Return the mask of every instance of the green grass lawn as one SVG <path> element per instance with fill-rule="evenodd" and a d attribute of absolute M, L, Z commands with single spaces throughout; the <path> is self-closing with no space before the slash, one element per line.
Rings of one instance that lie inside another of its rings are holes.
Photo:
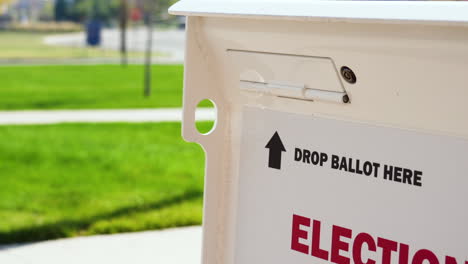
<path fill-rule="evenodd" d="M 0 126 L 0 243 L 24 242 L 74 236 L 134 231 L 192 225 L 201 224 L 204 156 L 202 149 L 197 145 L 184 142 L 180 136 L 180 123 L 136 124 L 115 123 L 117 124 L 73 124 L 18 126 Z"/>
<path fill-rule="evenodd" d="M 143 66 L 137 65 L 131 65 L 125 68 L 118 65 L 81 65 L 79 66 L 18 66 L 0 67 L 0 110 L 47 109 L 93 109 L 116 108 L 144 108 L 167 107 L 180 107 L 182 103 L 183 65 L 154 65 L 152 69 L 152 78 L 153 88 L 151 97 L 147 98 L 143 97 Z"/>
<path fill-rule="evenodd" d="M 69 47 L 50 46 L 43 43 L 44 36 L 51 34 L 39 33 L 17 32 L 0 31 L 0 59 L 18 60 L 37 59 L 62 59 L 105 58 L 119 58 L 119 53 L 115 51 L 93 48 Z M 141 53 L 133 52 L 129 54 L 132 57 L 141 57 Z"/>

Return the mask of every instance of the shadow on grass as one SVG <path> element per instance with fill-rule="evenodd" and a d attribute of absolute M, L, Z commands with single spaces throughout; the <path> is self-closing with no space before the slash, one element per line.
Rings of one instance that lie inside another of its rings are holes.
<path fill-rule="evenodd" d="M 2 111 L 12 111 L 20 109 L 27 110 L 52 110 L 75 109 L 72 107 L 70 107 L 70 102 L 65 99 L 60 99 L 54 100 L 50 99 L 44 100 L 37 99 L 30 102 L 10 103 L 6 103 L 1 105 Z M 74 100 L 74 104 L 79 105 L 84 105 L 84 106 L 95 103 L 95 100 L 76 99 L 78 100 Z"/>
<path fill-rule="evenodd" d="M 199 190 L 189 190 L 179 195 L 155 202 L 139 206 L 133 206 L 120 208 L 112 212 L 106 213 L 83 219 L 73 220 L 65 220 L 53 223 L 52 223 L 5 232 L 0 232 L 0 245 L 4 244 L 15 243 L 34 242 L 53 239 L 68 237 L 73 233 L 75 233 L 80 230 L 84 230 L 90 227 L 94 223 L 103 220 L 110 219 L 127 215 L 154 210 L 161 209 L 172 206 L 185 201 L 189 201 L 201 198 L 203 196 L 203 192 Z M 0 251 L 4 247 L 0 247 Z"/>

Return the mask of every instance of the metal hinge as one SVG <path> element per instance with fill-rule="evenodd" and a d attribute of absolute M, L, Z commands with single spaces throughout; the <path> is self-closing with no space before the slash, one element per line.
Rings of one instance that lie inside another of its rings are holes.
<path fill-rule="evenodd" d="M 285 84 L 277 83 L 264 83 L 240 80 L 240 88 L 245 91 L 252 92 L 262 93 L 276 96 L 290 98 L 313 101 L 323 101 L 339 103 L 345 104 L 350 103 L 350 99 L 346 92 L 329 91 L 317 89 L 308 88 L 303 85 L 302 86 Z"/>

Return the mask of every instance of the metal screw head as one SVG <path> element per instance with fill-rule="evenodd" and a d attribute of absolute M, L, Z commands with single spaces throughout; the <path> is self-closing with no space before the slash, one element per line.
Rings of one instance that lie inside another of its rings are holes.
<path fill-rule="evenodd" d="M 345 66 L 343 66 L 340 71 L 342 76 L 345 81 L 351 84 L 357 83 L 356 82 L 357 80 L 355 75 L 353 71 L 349 68 Z"/>
<path fill-rule="evenodd" d="M 348 95 L 344 95 L 342 99 L 344 101 L 342 102 L 346 104 L 350 102 L 350 99 Z"/>

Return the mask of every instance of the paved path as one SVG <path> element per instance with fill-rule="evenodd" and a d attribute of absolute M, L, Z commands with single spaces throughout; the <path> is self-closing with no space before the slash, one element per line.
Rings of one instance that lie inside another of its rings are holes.
<path fill-rule="evenodd" d="M 17 124 L 49 124 L 73 122 L 85 123 L 108 122 L 157 122 L 180 121 L 182 120 L 182 110 L 178 108 L 159 108 L 157 109 L 139 109 L 117 110 L 60 110 L 38 111 L 0 111 L 0 125 Z M 196 118 L 200 121 L 214 120 L 216 116 L 214 109 L 205 108 L 196 111 Z"/>
<path fill-rule="evenodd" d="M 153 51 L 167 54 L 170 60 L 174 62 L 183 62 L 184 58 L 185 34 L 185 30 L 159 30 L 155 29 L 153 35 L 154 39 L 153 44 Z M 50 45 L 62 46 L 81 47 L 85 46 L 85 35 L 84 31 L 79 33 L 75 33 L 55 35 L 48 36 L 44 39 L 44 43 Z M 127 36 L 128 36 L 127 43 L 129 51 L 144 51 L 146 46 L 147 28 L 142 27 L 128 29 Z M 118 29 L 105 29 L 102 33 L 102 39 L 101 48 L 113 50 L 120 50 L 120 33 Z"/>
<path fill-rule="evenodd" d="M 38 243 L 4 246 L 0 246 L 0 263 L 11 264 L 85 264 L 100 264 L 104 263 L 119 264 L 130 264 L 134 263 L 143 264 L 149 263 L 168 264 L 200 264 L 201 256 L 201 227 L 190 227 L 169 230 L 99 236 L 85 237 L 42 242 Z"/>
<path fill-rule="evenodd" d="M 14 59 L 0 59 L 0 67 L 5 66 L 9 67 L 12 66 L 23 66 L 28 65 L 32 66 L 37 65 L 39 66 L 44 65 L 96 65 L 121 64 L 120 58 L 102 58 L 95 57 L 91 58 L 73 58 L 39 59 L 22 58 Z M 162 57 L 152 56 L 152 64 L 183 64 L 183 61 L 180 61 L 180 59 L 169 57 Z M 144 58 L 129 58 L 127 63 L 133 65 L 141 65 L 145 63 Z"/>

